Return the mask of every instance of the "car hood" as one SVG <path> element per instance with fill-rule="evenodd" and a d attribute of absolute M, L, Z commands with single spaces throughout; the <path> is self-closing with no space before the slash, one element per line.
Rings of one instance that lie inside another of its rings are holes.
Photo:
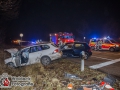
<path fill-rule="evenodd" d="M 4 60 L 5 64 L 6 64 L 12 61 L 12 57 L 10 58 L 8 58 Z"/>
<path fill-rule="evenodd" d="M 16 52 L 17 54 L 18 49 L 14 48 L 10 48 L 12 49 L 7 49 L 3 50 L 6 51 L 10 53 L 12 57 Z"/>

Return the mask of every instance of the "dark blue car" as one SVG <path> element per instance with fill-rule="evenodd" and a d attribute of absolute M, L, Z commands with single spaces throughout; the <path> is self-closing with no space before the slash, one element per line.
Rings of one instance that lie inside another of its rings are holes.
<path fill-rule="evenodd" d="M 84 51 L 85 51 L 85 60 L 87 60 L 92 54 L 91 49 L 87 43 L 81 42 L 76 42 L 72 43 L 67 43 L 63 46 L 61 48 L 63 55 L 63 56 L 68 57 L 80 57 L 81 59 L 81 52 Z"/>

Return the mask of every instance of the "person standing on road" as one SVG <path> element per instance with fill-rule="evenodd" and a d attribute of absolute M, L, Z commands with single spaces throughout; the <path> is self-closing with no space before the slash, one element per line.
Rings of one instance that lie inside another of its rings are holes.
<path fill-rule="evenodd" d="M 95 50 L 98 50 L 98 44 L 99 40 L 97 40 L 95 44 Z"/>
<path fill-rule="evenodd" d="M 102 40 L 99 40 L 98 45 L 98 50 L 101 50 L 102 44 Z"/>
<path fill-rule="evenodd" d="M 61 41 L 60 38 L 58 40 L 59 50 L 61 50 L 61 48 L 63 45 L 62 39 Z"/>

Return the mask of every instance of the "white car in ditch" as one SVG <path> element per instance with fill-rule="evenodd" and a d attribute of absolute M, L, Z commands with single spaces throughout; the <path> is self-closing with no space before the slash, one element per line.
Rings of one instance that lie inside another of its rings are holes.
<path fill-rule="evenodd" d="M 62 54 L 61 56 L 61 52 L 59 52 L 58 47 L 57 47 L 54 45 L 50 43 L 46 43 L 48 44 L 42 44 L 29 46 L 18 51 L 17 49 L 5 49 L 5 51 L 9 52 L 11 55 L 11 57 L 4 60 L 5 61 L 5 65 L 6 64 L 10 67 L 16 67 L 28 65 L 40 62 L 41 63 L 44 65 L 46 65 L 50 64 L 51 61 L 54 60 L 61 58 Z"/>

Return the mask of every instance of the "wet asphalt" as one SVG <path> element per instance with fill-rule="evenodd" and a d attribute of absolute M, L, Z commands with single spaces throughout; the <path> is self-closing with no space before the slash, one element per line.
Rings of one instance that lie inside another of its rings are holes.
<path fill-rule="evenodd" d="M 114 60 L 119 59 L 120 59 L 120 51 L 118 52 L 103 51 L 92 51 L 93 54 L 92 55 L 88 60 L 85 60 L 85 66 L 89 67 L 90 66 L 99 64 L 113 60 L 114 63 Z M 109 74 L 115 77 L 120 80 L 120 61 L 117 62 L 112 64 L 106 65 L 102 67 L 96 69 L 107 74 Z M 80 63 L 81 59 L 80 61 L 80 58 L 67 58 L 67 59 L 72 61 L 76 63 Z"/>

